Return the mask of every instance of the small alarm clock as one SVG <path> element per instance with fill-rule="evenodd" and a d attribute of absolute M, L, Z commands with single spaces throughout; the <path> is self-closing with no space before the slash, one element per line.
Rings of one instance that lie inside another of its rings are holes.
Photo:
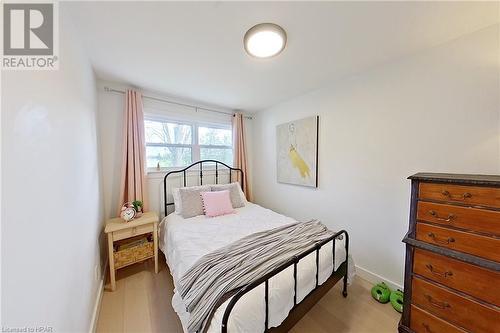
<path fill-rule="evenodd" d="M 121 209 L 120 216 L 125 222 L 129 222 L 129 221 L 133 220 L 136 215 L 136 211 L 132 205 L 128 202 L 123 204 Z"/>

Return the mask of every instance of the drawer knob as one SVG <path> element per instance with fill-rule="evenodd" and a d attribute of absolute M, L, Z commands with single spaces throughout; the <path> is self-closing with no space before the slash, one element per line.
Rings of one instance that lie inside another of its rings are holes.
<path fill-rule="evenodd" d="M 424 326 L 425 332 L 432 333 L 434 332 L 431 330 L 429 325 L 425 323 L 422 323 L 423 328 Z"/>
<path fill-rule="evenodd" d="M 451 307 L 449 303 L 445 302 L 437 301 L 432 298 L 433 297 L 425 293 L 425 296 L 429 303 L 433 306 L 440 309 L 444 309 L 449 308 Z"/>
<path fill-rule="evenodd" d="M 437 270 L 430 264 L 426 264 L 426 268 L 434 275 L 446 278 L 449 276 L 453 276 L 453 273 L 450 271 L 441 272 Z"/>
<path fill-rule="evenodd" d="M 449 191 L 445 190 L 444 190 L 440 193 L 444 196 L 447 197 L 451 200 L 463 200 L 470 199 L 472 196 L 472 194 L 468 192 L 463 193 L 461 196 L 456 196 L 452 195 Z"/>
<path fill-rule="evenodd" d="M 455 242 L 455 239 L 451 237 L 449 237 L 445 240 L 438 238 L 434 233 L 430 232 L 428 235 L 433 241 L 440 244 L 444 244 L 447 245 L 451 243 Z"/>
<path fill-rule="evenodd" d="M 447 222 L 451 222 L 451 220 L 455 218 L 455 215 L 450 213 L 447 218 L 441 217 L 440 217 L 436 211 L 430 209 L 429 214 L 432 216 L 437 220 Z"/>

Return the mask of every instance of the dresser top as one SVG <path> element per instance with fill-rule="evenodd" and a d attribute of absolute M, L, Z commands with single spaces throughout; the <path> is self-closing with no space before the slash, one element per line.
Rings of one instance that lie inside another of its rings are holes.
<path fill-rule="evenodd" d="M 468 174 L 459 174 L 437 173 L 417 173 L 407 178 L 413 180 L 436 182 L 440 182 L 460 184 L 473 185 L 485 185 L 500 186 L 500 175 L 490 175 Z"/>

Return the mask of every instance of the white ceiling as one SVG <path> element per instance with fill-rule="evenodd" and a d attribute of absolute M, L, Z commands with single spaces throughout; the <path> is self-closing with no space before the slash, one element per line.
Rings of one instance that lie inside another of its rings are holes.
<path fill-rule="evenodd" d="M 341 78 L 442 43 L 499 22 L 499 4 L 495 2 L 325 2 L 146 2 L 75 2 L 61 2 L 61 13 L 65 16 L 69 12 L 88 52 L 97 74 L 102 79 L 127 83 L 149 90 L 162 92 L 169 95 L 201 101 L 227 108 L 258 111 Z M 247 29 L 262 21 L 280 24 L 288 32 L 288 44 L 284 52 L 277 57 L 265 60 L 251 58 L 244 51 L 242 40 Z"/>

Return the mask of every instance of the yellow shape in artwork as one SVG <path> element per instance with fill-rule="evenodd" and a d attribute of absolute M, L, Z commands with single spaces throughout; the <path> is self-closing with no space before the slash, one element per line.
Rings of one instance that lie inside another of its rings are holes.
<path fill-rule="evenodd" d="M 302 178 L 305 178 L 310 176 L 310 170 L 308 166 L 301 156 L 299 154 L 295 148 L 291 144 L 288 156 L 293 166 L 297 168 L 299 171 Z"/>

